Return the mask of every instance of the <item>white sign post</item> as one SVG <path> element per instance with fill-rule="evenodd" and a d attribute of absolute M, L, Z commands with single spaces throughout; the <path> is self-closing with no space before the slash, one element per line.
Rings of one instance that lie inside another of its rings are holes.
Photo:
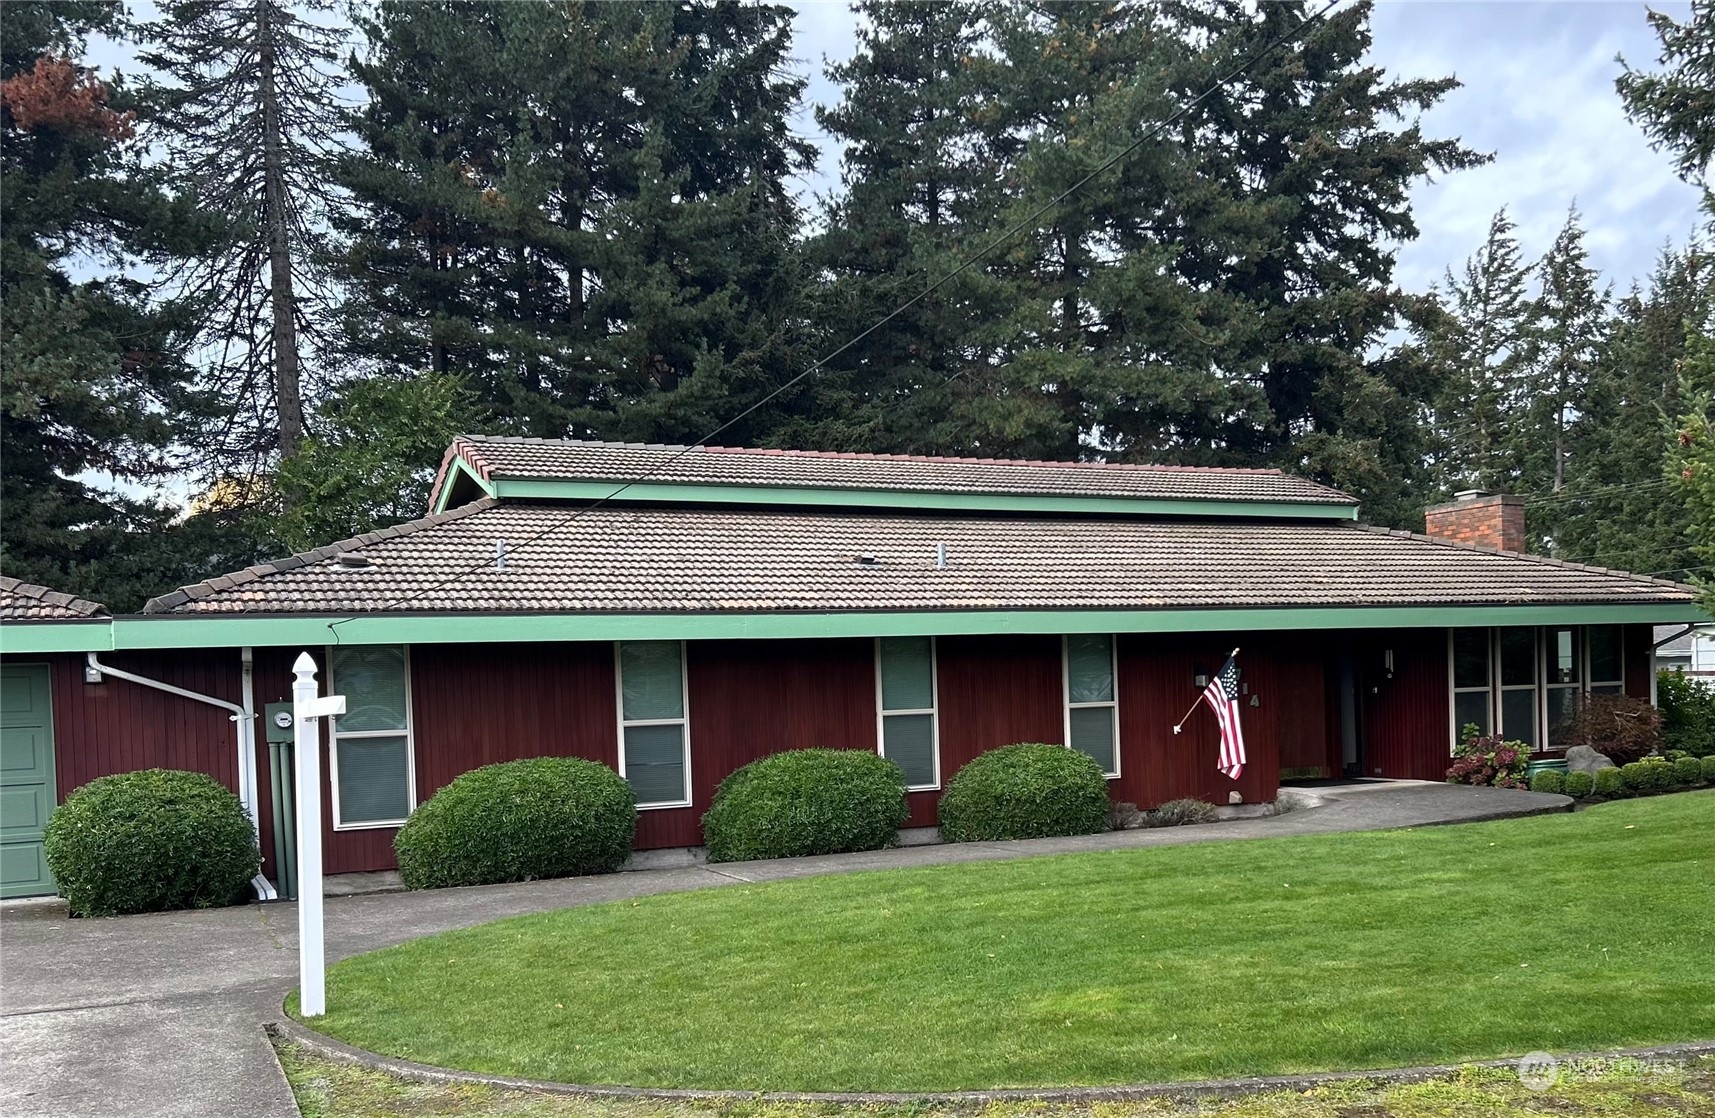
<path fill-rule="evenodd" d="M 320 719 L 345 713 L 345 696 L 317 697 L 316 664 L 306 651 L 294 661 L 294 702 L 297 828 L 297 867 L 300 973 L 300 1013 L 307 1018 L 325 1014 L 325 976 L 320 739 Z"/>

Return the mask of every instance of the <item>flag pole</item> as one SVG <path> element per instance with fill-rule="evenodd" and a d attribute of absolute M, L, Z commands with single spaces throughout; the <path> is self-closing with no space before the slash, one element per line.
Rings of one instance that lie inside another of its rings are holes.
<path fill-rule="evenodd" d="M 1201 693 L 1184 715 L 1173 727 L 1174 734 L 1179 734 L 1184 723 L 1195 711 L 1203 701 L 1203 696 Z M 1240 650 L 1236 646 L 1229 655 L 1229 660 L 1236 658 Z"/>

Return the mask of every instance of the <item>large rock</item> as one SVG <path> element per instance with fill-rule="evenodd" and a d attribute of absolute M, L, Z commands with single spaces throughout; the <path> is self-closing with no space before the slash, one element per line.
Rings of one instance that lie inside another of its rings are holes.
<path fill-rule="evenodd" d="M 1586 772 L 1594 776 L 1596 772 L 1602 769 L 1616 767 L 1611 759 L 1589 746 L 1578 745 L 1566 749 L 1565 758 L 1568 772 Z"/>

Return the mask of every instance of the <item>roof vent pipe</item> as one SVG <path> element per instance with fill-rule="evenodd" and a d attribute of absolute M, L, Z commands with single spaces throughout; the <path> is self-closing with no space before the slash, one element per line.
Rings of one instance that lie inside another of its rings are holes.
<path fill-rule="evenodd" d="M 495 540 L 495 547 L 494 570 L 499 571 L 506 571 L 506 548 L 504 540 Z"/>
<path fill-rule="evenodd" d="M 948 568 L 949 564 L 948 553 L 948 548 L 946 542 L 941 542 L 937 544 L 936 553 L 936 568 L 940 570 L 944 570 Z"/>

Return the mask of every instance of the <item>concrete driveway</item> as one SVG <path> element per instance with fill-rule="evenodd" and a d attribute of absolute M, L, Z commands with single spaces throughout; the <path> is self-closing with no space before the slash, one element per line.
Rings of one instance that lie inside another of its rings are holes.
<path fill-rule="evenodd" d="M 29 901 L 0 904 L 0 1115 L 51 1118 L 296 1118 L 298 1112 L 261 1027 L 280 1016 L 280 1001 L 296 980 L 296 908 L 290 903 L 98 920 L 69 920 L 59 902 Z M 1158 845 L 1445 824 L 1569 810 L 1569 799 L 1518 791 L 1403 782 L 1374 782 L 1315 789 L 1321 805 L 1289 814 L 1196 827 L 1120 832 L 1076 838 L 911 847 L 873 853 L 640 871 L 606 876 L 477 888 L 330 898 L 327 904 L 328 958 L 333 960 L 442 931 L 519 914 L 638 896 L 829 873 Z"/>

